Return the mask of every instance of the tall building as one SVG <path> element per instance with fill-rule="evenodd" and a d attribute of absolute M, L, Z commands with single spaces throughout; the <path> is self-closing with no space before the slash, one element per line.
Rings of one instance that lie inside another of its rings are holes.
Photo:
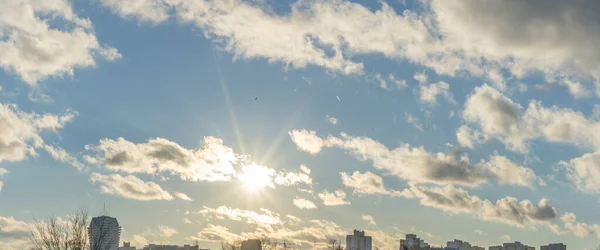
<path fill-rule="evenodd" d="M 407 250 L 418 249 L 426 249 L 430 248 L 430 245 L 423 240 L 419 238 L 414 234 L 406 234 L 405 239 L 401 239 L 400 242 L 400 250 L 409 249 Z"/>
<path fill-rule="evenodd" d="M 184 245 L 185 246 L 171 245 L 164 245 L 151 244 L 144 246 L 145 247 L 141 250 L 200 250 L 198 246 Z"/>
<path fill-rule="evenodd" d="M 347 235 L 346 238 L 346 250 L 371 250 L 372 246 L 372 238 L 369 236 L 365 236 L 365 235 L 364 231 L 353 230 L 353 235 Z"/>
<path fill-rule="evenodd" d="M 131 242 L 123 242 L 123 246 L 118 248 L 118 250 L 136 250 L 136 247 L 132 247 L 130 243 Z"/>
<path fill-rule="evenodd" d="M 250 239 L 242 242 L 241 246 L 241 250 L 262 250 L 262 246 L 260 240 L 256 239 Z"/>
<path fill-rule="evenodd" d="M 489 250 L 535 250 L 535 247 L 524 245 L 520 242 L 518 241 L 516 241 L 512 243 L 503 243 L 503 245 L 501 246 L 493 246 L 489 247 Z"/>
<path fill-rule="evenodd" d="M 564 250 L 568 249 L 565 247 L 567 246 L 562 243 L 553 243 L 555 244 L 544 245 L 546 246 L 541 246 L 540 250 Z"/>
<path fill-rule="evenodd" d="M 111 217 L 107 216 L 101 216 L 97 217 L 93 217 L 88 228 L 90 247 L 91 250 L 118 250 L 118 246 L 120 241 L 121 228 L 116 218 Z"/>
<path fill-rule="evenodd" d="M 454 241 L 448 241 L 447 244 L 446 249 L 459 250 L 484 250 L 484 248 L 476 246 L 470 246 L 472 245 L 468 242 L 455 239 Z"/>

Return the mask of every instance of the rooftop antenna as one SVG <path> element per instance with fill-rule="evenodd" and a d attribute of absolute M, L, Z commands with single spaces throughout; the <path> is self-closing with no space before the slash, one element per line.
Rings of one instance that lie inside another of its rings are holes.
<path fill-rule="evenodd" d="M 106 205 L 104 201 L 103 215 L 104 216 L 108 216 L 108 213 L 106 209 Z"/>

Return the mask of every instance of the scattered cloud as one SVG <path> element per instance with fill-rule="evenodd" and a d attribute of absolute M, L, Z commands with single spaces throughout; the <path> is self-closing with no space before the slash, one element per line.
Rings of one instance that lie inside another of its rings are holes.
<path fill-rule="evenodd" d="M 345 205 L 350 204 L 350 202 L 346 200 L 346 194 L 344 191 L 340 190 L 336 190 L 336 191 L 332 193 L 325 190 L 319 193 L 318 196 L 323 202 L 324 206 L 332 206 Z"/>
<path fill-rule="evenodd" d="M 414 185 L 407 189 L 414 194 L 412 195 L 418 199 L 422 205 L 437 208 L 447 212 L 459 214 L 464 213 L 473 215 L 485 221 L 491 221 L 500 222 L 520 227 L 531 227 L 537 224 L 548 224 L 559 216 L 558 215 L 555 208 L 551 206 L 546 198 L 543 198 L 538 201 L 537 205 L 528 200 L 524 200 L 520 201 L 513 197 L 507 197 L 496 200 L 494 204 L 491 200 L 483 200 L 476 196 L 470 194 L 465 190 L 449 185 L 442 187 L 429 187 Z"/>
<path fill-rule="evenodd" d="M 179 192 L 174 192 L 173 195 L 178 198 L 184 200 L 188 201 L 192 201 L 192 200 L 187 194 Z"/>
<path fill-rule="evenodd" d="M 471 163 L 466 155 L 458 151 L 447 153 L 432 153 L 421 147 L 412 147 L 408 144 L 402 144 L 398 147 L 391 150 L 379 142 L 367 137 L 356 137 L 348 135 L 342 132 L 341 137 L 329 136 L 325 138 L 319 137 L 315 131 L 299 130 L 293 130 L 290 134 L 299 149 L 315 155 L 324 147 L 338 147 L 344 149 L 361 161 L 371 160 L 375 169 L 384 170 L 412 183 L 454 184 L 466 186 L 476 186 L 494 179 L 502 184 L 525 186 L 532 186 L 536 183 L 542 183 L 531 169 L 514 164 L 507 158 L 500 156 L 492 156 L 489 161 L 482 161 L 476 164 Z M 297 140 L 294 135 L 306 138 L 310 141 L 319 143 L 310 143 L 311 147 L 305 147 L 306 140 Z M 515 179 L 511 174 L 517 174 Z"/>
<path fill-rule="evenodd" d="M 205 137 L 202 143 L 202 147 L 197 149 L 186 149 L 171 141 L 161 138 L 150 139 L 145 143 L 136 143 L 128 141 L 121 137 L 116 140 L 106 139 L 101 140 L 98 146 L 87 145 L 85 149 L 96 153 L 85 155 L 84 159 L 91 164 L 101 165 L 111 170 L 129 173 L 139 173 L 154 174 L 165 172 L 179 176 L 182 180 L 197 181 L 228 181 L 237 173 L 232 165 L 238 162 L 238 158 L 231 148 L 224 145 L 221 139 L 213 137 Z"/>
<path fill-rule="evenodd" d="M 21 110 L 14 104 L 0 104 L 0 146 L 0 162 L 5 161 L 21 161 L 27 158 L 27 156 L 37 156 L 35 149 L 42 147 L 44 143 L 41 136 L 42 132 L 56 132 L 61 129 L 77 115 L 75 111 L 67 110 L 63 115 L 55 114 L 51 114 L 47 113 L 42 115 L 35 113 L 28 113 Z"/>
<path fill-rule="evenodd" d="M 358 171 L 355 171 L 350 175 L 344 172 L 340 173 L 342 182 L 346 187 L 350 187 L 354 189 L 354 194 L 382 194 L 398 196 L 406 196 L 402 192 L 393 190 L 388 190 L 385 186 L 382 178 L 374 173 L 368 171 L 363 174 Z"/>
<path fill-rule="evenodd" d="M 362 219 L 367 222 L 368 222 L 368 224 L 372 226 L 376 226 L 377 225 L 373 217 L 374 216 L 368 215 L 362 215 Z"/>
<path fill-rule="evenodd" d="M 432 104 L 436 104 L 438 96 L 442 96 L 444 98 L 449 102 L 455 104 L 456 102 L 450 90 L 450 84 L 441 81 L 437 83 L 421 84 L 419 85 L 420 97 L 419 97 L 421 101 L 427 103 Z"/>
<path fill-rule="evenodd" d="M 0 67 L 9 72 L 13 73 L 29 84 L 34 85 L 39 81 L 51 76 L 73 75 L 75 68 L 91 67 L 96 66 L 96 59 L 103 58 L 110 60 L 115 60 L 121 57 L 117 50 L 99 43 L 93 29 L 92 24 L 89 19 L 80 17 L 75 14 L 70 2 L 65 0 L 57 0 L 50 2 L 38 0 L 30 1 L 3 1 L 0 5 L 0 15 L 4 21 L 0 25 L 0 30 L 3 35 L 0 39 Z M 50 26 L 50 20 L 61 20 L 61 22 L 54 22 Z"/>
<path fill-rule="evenodd" d="M 424 132 L 424 130 L 423 126 L 420 121 L 420 119 L 416 117 L 409 113 L 405 113 L 405 118 L 407 122 L 408 123 L 412 125 L 417 129 L 422 132 Z"/>
<path fill-rule="evenodd" d="M 426 84 L 428 78 L 424 71 L 422 72 L 418 72 L 413 75 L 413 78 L 420 84 Z"/>
<path fill-rule="evenodd" d="M 280 173 L 275 176 L 274 182 L 279 185 L 289 186 L 294 185 L 301 183 L 308 185 L 312 185 L 312 179 L 310 176 L 311 170 L 305 165 L 301 165 L 300 167 L 300 171 L 298 172 L 292 172 L 280 171 Z"/>
<path fill-rule="evenodd" d="M 477 229 L 473 231 L 475 233 L 480 235 L 484 235 L 486 234 L 482 231 Z"/>
<path fill-rule="evenodd" d="M 192 223 L 188 218 L 184 218 L 184 223 L 187 224 L 192 224 Z"/>
<path fill-rule="evenodd" d="M 153 182 L 145 182 L 133 175 L 123 176 L 116 174 L 108 175 L 104 175 L 97 173 L 91 173 L 90 182 L 95 183 L 100 183 L 100 190 L 104 193 L 124 197 L 122 198 L 137 200 L 172 200 L 173 196 L 168 192 L 164 190 L 157 184 Z"/>
<path fill-rule="evenodd" d="M 560 218 L 565 222 L 575 222 L 576 220 L 576 216 L 575 214 L 571 212 L 566 212 L 568 213 L 564 213 L 564 215 Z"/>
<path fill-rule="evenodd" d="M 313 209 L 317 208 L 315 204 L 313 202 L 302 198 L 297 197 L 293 200 L 293 204 L 297 207 L 301 209 L 305 209 L 310 210 L 308 209 Z"/>
<path fill-rule="evenodd" d="M 177 233 L 177 231 L 173 228 L 163 225 L 159 225 L 159 230 L 162 236 L 167 238 L 171 238 L 173 235 Z"/>
<path fill-rule="evenodd" d="M 43 147 L 53 159 L 70 165 L 81 171 L 87 169 L 87 167 L 82 163 L 74 156 L 68 153 L 67 151 L 60 147 L 55 145 L 44 145 Z"/>
<path fill-rule="evenodd" d="M 326 114 L 326 119 L 329 123 L 333 125 L 337 125 L 338 124 L 338 120 L 334 117 L 333 117 L 328 114 Z"/>
<path fill-rule="evenodd" d="M 261 208 L 259 212 L 228 207 L 226 206 L 221 206 L 217 208 L 211 208 L 204 206 L 205 207 L 194 214 L 200 214 L 204 216 L 214 216 L 217 218 L 222 219 L 226 218 L 232 220 L 240 221 L 243 220 L 250 224 L 254 224 L 260 226 L 267 226 L 271 225 L 282 224 L 279 213 L 275 213 L 267 209 Z"/>
<path fill-rule="evenodd" d="M 543 107 L 540 101 L 531 101 L 526 109 L 514 102 L 494 88 L 484 84 L 473 91 L 466 100 L 463 116 L 466 122 L 478 128 L 476 138 L 496 139 L 503 143 L 507 149 L 518 152 L 525 153 L 529 152 L 529 141 L 540 138 L 553 143 L 567 143 L 578 147 L 600 149 L 600 137 L 592 132 L 600 127 L 600 123 L 586 118 L 582 113 L 567 109 L 554 106 L 550 108 Z M 460 143 L 466 146 L 473 146 L 468 143 Z"/>
<path fill-rule="evenodd" d="M 406 80 L 402 80 L 397 78 L 393 74 L 389 73 L 387 78 L 389 79 L 387 80 L 393 83 L 394 83 L 397 88 L 403 88 L 408 87 Z"/>

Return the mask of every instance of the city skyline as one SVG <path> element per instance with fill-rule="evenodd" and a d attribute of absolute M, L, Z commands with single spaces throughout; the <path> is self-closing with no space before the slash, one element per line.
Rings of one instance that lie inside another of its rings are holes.
<path fill-rule="evenodd" d="M 463 239 L 473 246 L 491 246 L 521 240 L 529 247 L 561 242 L 573 249 L 596 250 L 600 242 L 600 188 L 600 47 L 600 1 L 531 0 L 527 1 L 452 0 L 106 0 L 4 0 L 0 2 L 0 249 L 27 249 L 30 245 L 29 230 L 37 220 L 53 216 L 64 222 L 78 207 L 87 207 L 91 216 L 101 215 L 104 203 L 121 226 L 120 240 L 139 246 L 149 244 L 200 244 L 203 248 L 218 249 L 221 242 L 266 236 L 307 250 L 332 238 L 343 244 L 354 228 L 372 237 L 372 248 L 395 249 L 406 234 L 415 234 L 438 247 L 453 239 Z"/>

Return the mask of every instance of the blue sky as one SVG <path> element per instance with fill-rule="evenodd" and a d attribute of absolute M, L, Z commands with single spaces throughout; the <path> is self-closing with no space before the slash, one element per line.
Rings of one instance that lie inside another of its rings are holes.
<path fill-rule="evenodd" d="M 516 240 L 535 246 L 562 241 L 572 249 L 594 248 L 600 237 L 600 215 L 594 212 L 600 205 L 600 108 L 598 104 L 600 61 L 597 3 L 550 1 L 505 2 L 428 0 L 424 1 L 242 1 L 121 0 L 77 1 L 9 0 L 0 5 L 0 249 L 21 249 L 27 246 L 27 229 L 33 217 L 64 216 L 82 206 L 88 206 L 92 215 L 101 215 L 104 202 L 123 227 L 122 238 L 140 247 L 149 242 L 184 244 L 198 240 L 203 247 L 216 248 L 221 242 L 264 235 L 280 240 L 294 241 L 303 249 L 328 242 L 329 238 L 342 239 L 353 229 L 365 229 L 381 249 L 396 249 L 404 233 L 415 233 L 431 244 L 439 245 L 456 238 L 484 247 Z"/>

